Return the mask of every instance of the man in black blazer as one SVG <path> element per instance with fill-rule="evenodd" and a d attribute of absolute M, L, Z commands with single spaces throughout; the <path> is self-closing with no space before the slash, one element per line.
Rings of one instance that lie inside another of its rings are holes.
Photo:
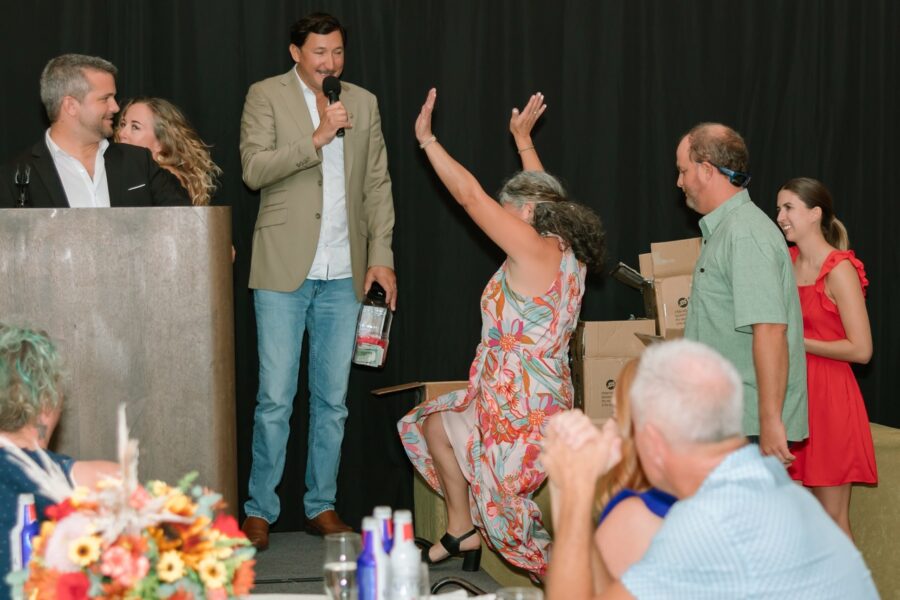
<path fill-rule="evenodd" d="M 45 208 L 191 205 L 189 197 L 175 176 L 159 166 L 146 148 L 108 142 L 113 133 L 113 116 L 120 110 L 115 98 L 115 66 L 101 58 L 75 54 L 66 54 L 50 60 L 41 75 L 41 97 L 51 123 L 43 138 L 18 158 L 0 168 L 0 208 L 26 207 Z"/>

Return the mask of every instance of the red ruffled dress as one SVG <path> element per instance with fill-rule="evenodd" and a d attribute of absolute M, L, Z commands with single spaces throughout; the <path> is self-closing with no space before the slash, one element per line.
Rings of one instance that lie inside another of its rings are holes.
<path fill-rule="evenodd" d="M 877 483 L 877 472 L 871 431 L 865 405 L 855 377 L 848 362 L 823 357 L 807 353 L 809 438 L 791 449 L 796 458 L 788 471 L 792 478 L 808 486 L 835 486 L 850 483 Z M 847 338 L 836 304 L 825 294 L 825 276 L 841 262 L 847 259 L 855 267 L 864 293 L 868 284 L 863 265 L 850 250 L 832 252 L 825 260 L 814 284 L 798 287 L 803 317 L 805 338 L 828 341 Z M 790 248 L 792 260 L 796 260 L 798 248 Z"/>

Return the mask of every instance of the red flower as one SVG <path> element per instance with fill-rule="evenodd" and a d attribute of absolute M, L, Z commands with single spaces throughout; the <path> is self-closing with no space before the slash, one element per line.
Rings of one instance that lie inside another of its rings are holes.
<path fill-rule="evenodd" d="M 518 437 L 518 431 L 508 419 L 500 417 L 494 420 L 489 426 L 488 437 L 494 442 L 499 444 L 508 443 L 512 443 L 516 441 Z"/>
<path fill-rule="evenodd" d="M 62 573 L 58 578 L 56 588 L 56 596 L 57 600 L 84 600 L 88 598 L 88 592 L 90 585 L 88 578 L 84 573 L 79 572 Z"/>
<path fill-rule="evenodd" d="M 71 504 L 71 498 L 68 498 L 58 504 L 47 507 L 45 511 L 46 516 L 54 521 L 59 521 L 75 511 L 75 507 Z"/>
<path fill-rule="evenodd" d="M 246 537 L 244 533 L 241 530 L 236 520 L 233 516 L 223 513 L 219 513 L 216 517 L 211 526 L 227 537 L 234 538 L 242 538 Z"/>

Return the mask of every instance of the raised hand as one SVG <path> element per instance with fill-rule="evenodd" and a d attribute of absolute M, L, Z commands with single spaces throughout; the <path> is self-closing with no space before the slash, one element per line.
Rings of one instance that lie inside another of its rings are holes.
<path fill-rule="evenodd" d="M 518 140 L 521 138 L 530 138 L 531 132 L 536 122 L 547 108 L 542 93 L 538 92 L 530 96 L 529 100 L 521 111 L 517 108 L 513 108 L 510 120 L 509 127 L 510 133 Z"/>
<path fill-rule="evenodd" d="M 431 88 L 427 94 L 426 99 L 416 120 L 415 125 L 415 136 L 421 145 L 432 138 L 432 115 L 436 100 L 436 88 Z"/>

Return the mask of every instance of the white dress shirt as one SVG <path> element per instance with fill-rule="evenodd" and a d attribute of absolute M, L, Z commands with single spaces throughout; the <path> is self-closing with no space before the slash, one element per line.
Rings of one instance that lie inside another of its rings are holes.
<path fill-rule="evenodd" d="M 348 232 L 345 185 L 344 160 L 344 139 L 336 136 L 331 142 L 322 147 L 323 195 L 323 205 L 317 250 L 307 278 L 325 280 L 348 278 L 352 276 Z M 320 121 L 315 94 L 300 78 L 295 69 L 293 69 L 304 96 L 314 128 L 318 128 Z"/>
<path fill-rule="evenodd" d="M 61 149 L 52 139 L 49 127 L 45 134 L 45 140 L 66 195 L 70 207 L 75 208 L 110 207 L 110 201 L 105 164 L 104 154 L 109 145 L 108 140 L 104 139 L 100 142 L 96 155 L 92 179 L 88 172 L 79 160 Z"/>

